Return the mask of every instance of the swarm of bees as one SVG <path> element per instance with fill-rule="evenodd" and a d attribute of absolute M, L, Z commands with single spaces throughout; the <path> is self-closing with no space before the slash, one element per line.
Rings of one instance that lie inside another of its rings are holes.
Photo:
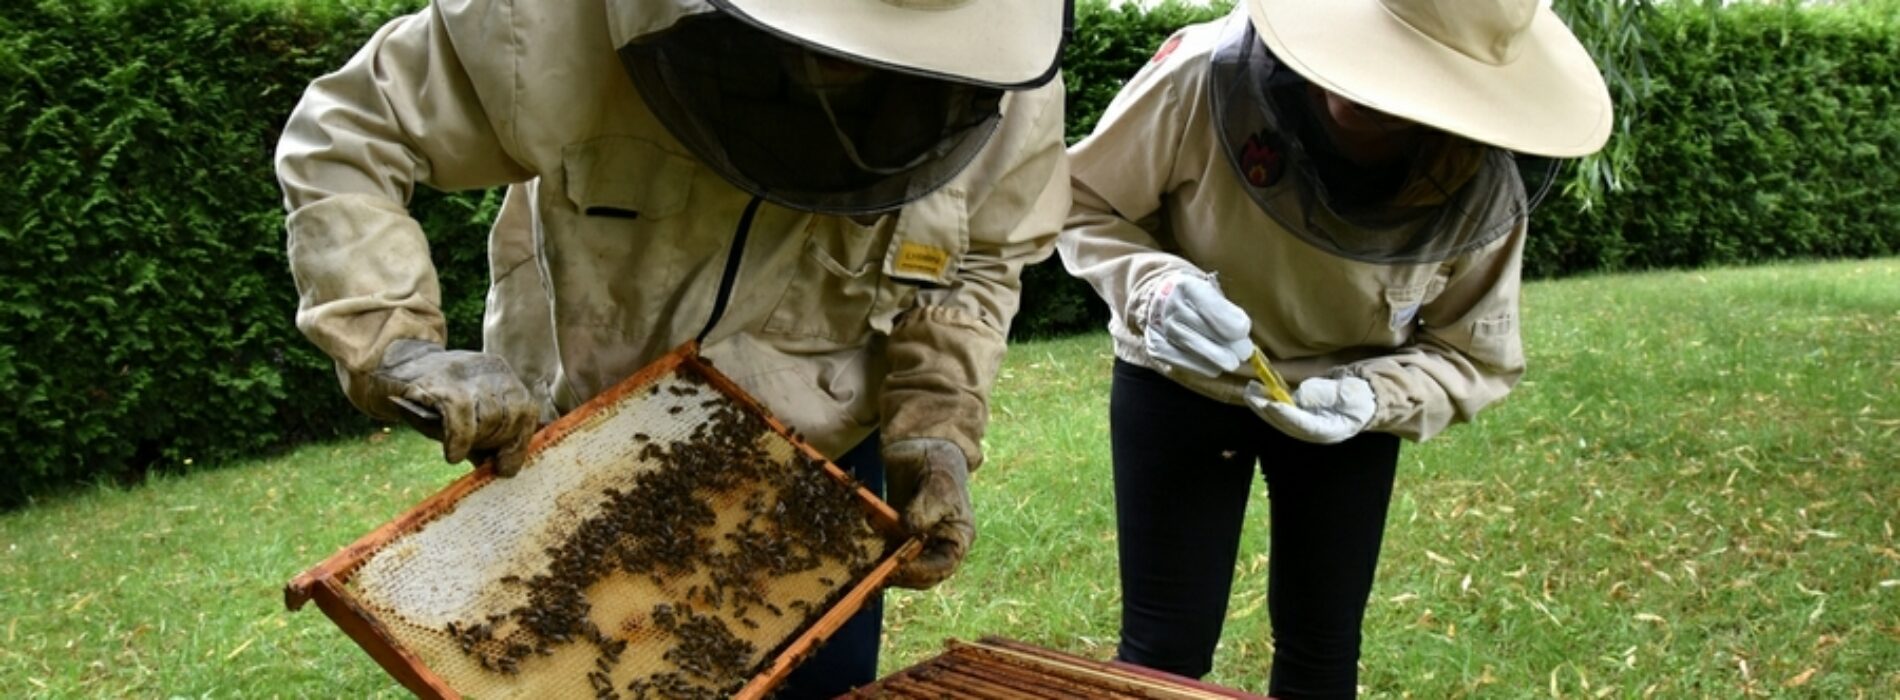
<path fill-rule="evenodd" d="M 807 623 L 832 600 L 794 600 L 783 609 L 769 600 L 770 580 L 838 563 L 856 579 L 869 570 L 878 554 L 867 543 L 869 527 L 852 485 L 828 477 L 819 462 L 796 450 L 790 466 L 770 454 L 760 440 L 770 425 L 718 391 L 704 391 L 711 396 L 698 404 L 707 417 L 686 438 L 669 441 L 638 432 L 639 458 L 656 466 L 638 474 L 627 489 L 604 489 L 597 514 L 582 520 L 560 544 L 547 548 L 547 569 L 530 575 L 503 577 L 502 584 L 521 587 L 527 603 L 472 623 L 449 623 L 445 631 L 459 649 L 489 672 L 515 676 L 527 660 L 573 644 L 591 644 L 597 658 L 587 679 L 597 698 L 727 698 L 758 671 L 757 648 L 737 635 L 728 623 L 757 630 L 759 615 L 801 615 Z M 617 687 L 612 674 L 630 642 L 600 629 L 592 619 L 587 589 L 610 576 L 648 577 L 657 585 L 696 576 L 707 582 L 689 587 L 681 600 L 658 604 L 650 612 L 651 628 L 664 634 L 669 647 L 661 656 L 674 670 L 651 674 Z M 747 489 L 740 523 L 716 535 L 715 495 Z M 683 372 L 664 390 L 677 400 L 700 396 L 706 380 L 695 373 Z M 821 576 L 820 583 L 831 590 L 834 580 Z"/>

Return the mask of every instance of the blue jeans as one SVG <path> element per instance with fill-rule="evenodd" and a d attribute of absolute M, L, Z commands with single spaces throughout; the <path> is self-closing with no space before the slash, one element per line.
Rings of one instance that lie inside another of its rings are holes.
<path fill-rule="evenodd" d="M 863 609 L 842 625 L 816 653 L 792 672 L 774 697 L 778 700 L 830 699 L 876 679 L 882 618 L 882 598 L 880 594 L 870 599 Z M 884 467 L 879 453 L 880 437 L 874 433 L 834 462 L 872 492 L 881 495 L 884 491 Z"/>
<path fill-rule="evenodd" d="M 1209 671 L 1228 605 L 1239 541 L 1257 463 L 1267 483 L 1270 508 L 1268 607 L 1275 642 L 1269 694 L 1279 698 L 1352 697 L 1356 691 L 1361 625 L 1379 553 L 1400 445 L 1392 434 L 1365 433 L 1337 445 L 1314 445 L 1285 436 L 1245 408 L 1208 399 L 1149 369 L 1116 361 L 1111 392 L 1111 436 L 1123 610 L 1119 660 L 1198 679 Z"/>

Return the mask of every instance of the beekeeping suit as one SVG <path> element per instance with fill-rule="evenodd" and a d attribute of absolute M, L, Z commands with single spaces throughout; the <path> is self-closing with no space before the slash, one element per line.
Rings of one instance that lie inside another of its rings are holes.
<path fill-rule="evenodd" d="M 444 0 L 383 27 L 345 67 L 312 83 L 287 125 L 276 160 L 288 208 L 288 254 L 300 295 L 297 326 L 332 358 L 352 403 L 375 416 L 393 417 L 392 397 L 433 405 L 465 428 L 444 442 L 451 460 L 484 448 L 518 456 L 531 425 L 568 411 L 681 343 L 699 338 L 703 355 L 826 454 L 836 456 L 877 431 L 885 447 L 893 506 L 945 548 L 932 570 L 907 570 L 909 582 L 926 586 L 948 574 L 971 537 L 963 474 L 980 464 L 989 393 L 1018 302 L 1020 269 L 1047 256 L 1069 205 L 1061 89 L 1055 67 L 1069 12 L 1060 0 L 612 0 L 516 3 L 505 0 Z M 424 233 L 403 206 L 418 183 L 446 190 L 510 186 L 489 245 L 491 275 L 481 353 L 445 349 L 441 296 Z"/>
<path fill-rule="evenodd" d="M 1257 345 L 1292 384 L 1323 386 L 1348 376 L 1370 389 L 1343 431 L 1275 425 L 1318 443 L 1368 430 L 1425 440 L 1506 395 L 1525 369 L 1517 313 L 1522 251 L 1530 212 L 1549 181 L 1550 157 L 1573 157 L 1597 150 L 1608 133 L 1609 103 L 1600 78 L 1581 50 L 1546 59 L 1541 41 L 1510 69 L 1548 84 L 1538 113 L 1528 118 L 1483 102 L 1487 90 L 1503 90 L 1495 76 L 1425 81 L 1397 76 L 1377 53 L 1355 52 L 1352 42 L 1299 30 L 1328 20 L 1300 18 L 1267 24 L 1257 3 L 1244 3 L 1224 20 L 1178 32 L 1109 105 L 1095 133 L 1071 149 L 1076 207 L 1059 244 L 1067 270 L 1092 284 L 1110 306 L 1116 357 L 1155 370 L 1212 399 L 1241 405 L 1254 378 L 1246 360 Z M 1325 86 L 1460 137 L 1429 142 L 1458 152 L 1435 160 L 1441 172 L 1407 173 L 1406 188 L 1387 200 L 1353 201 L 1364 181 L 1328 182 L 1327 163 L 1338 160 L 1303 95 L 1315 75 L 1344 75 Z M 1354 3 L 1352 10 L 1276 2 L 1296 14 L 1385 13 L 1378 3 Z M 1268 49 L 1288 43 L 1328 47 L 1301 53 L 1299 64 Z M 1162 318 L 1195 302 L 1196 293 L 1212 300 L 1165 323 Z M 1398 19 L 1373 17 L 1368 26 L 1405 26 Z M 1539 101 L 1511 92 L 1513 106 Z M 1457 72 L 1434 64 L 1411 72 Z M 1556 20 L 1539 14 L 1536 34 Z M 1453 62 L 1432 54 L 1403 60 Z M 1256 400 L 1257 408 L 1286 411 L 1272 402 Z M 1382 36 L 1380 47 L 1406 45 Z M 1281 27 L 1286 37 L 1259 28 Z"/>
<path fill-rule="evenodd" d="M 1270 522 L 1265 572 L 1273 657 L 1265 694 L 1276 697 L 1352 697 L 1358 690 L 1362 633 L 1404 440 L 1426 440 L 1507 395 L 1525 369 L 1518 314 L 1521 261 L 1530 213 L 1548 173 L 1533 157 L 1576 158 L 1602 146 L 1613 122 L 1609 94 L 1587 50 L 1539 0 L 1242 0 L 1228 17 L 1177 32 L 1119 93 L 1090 136 L 1070 150 L 1075 206 L 1058 246 L 1068 271 L 1090 283 L 1111 308 L 1115 355 L 1108 400 L 1121 603 L 1117 660 L 1195 678 L 1210 671 L 1227 620 L 1250 502 L 1264 481 Z M 1269 359 L 1295 388 L 1270 394 L 1257 357 Z"/>

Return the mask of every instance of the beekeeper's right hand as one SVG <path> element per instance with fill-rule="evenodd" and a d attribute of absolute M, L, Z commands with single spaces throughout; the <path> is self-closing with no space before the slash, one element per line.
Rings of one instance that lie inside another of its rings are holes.
<path fill-rule="evenodd" d="M 498 475 L 511 477 L 519 470 L 538 424 L 540 412 L 524 385 L 502 358 L 483 353 L 461 350 L 449 351 L 438 343 L 411 339 L 392 341 L 372 377 L 379 392 L 387 399 L 403 399 L 434 410 L 441 418 L 439 434 L 429 435 L 441 441 L 445 460 L 452 464 L 463 461 L 472 454 L 494 453 Z"/>
<path fill-rule="evenodd" d="M 968 485 L 969 471 L 967 458 L 956 445 L 944 439 L 924 437 L 895 440 L 882 446 L 881 455 L 885 465 L 889 502 L 898 512 L 905 527 L 924 539 L 924 550 L 895 574 L 892 585 L 921 590 L 933 587 L 953 574 L 965 557 L 975 538 L 975 526 Z"/>
<path fill-rule="evenodd" d="M 1145 344 L 1150 357 L 1170 367 L 1184 369 L 1210 378 L 1238 370 L 1251 355 L 1250 320 L 1244 311 L 1226 299 L 1214 282 L 1196 273 L 1176 272 L 1156 283 L 1147 306 Z"/>

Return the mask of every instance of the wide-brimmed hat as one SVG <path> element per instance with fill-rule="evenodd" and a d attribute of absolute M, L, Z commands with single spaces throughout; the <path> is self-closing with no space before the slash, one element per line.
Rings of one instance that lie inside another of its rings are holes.
<path fill-rule="evenodd" d="M 1251 21 L 1261 39 L 1280 61 L 1320 87 L 1367 107 L 1505 149 L 1550 157 L 1576 157 L 1595 152 L 1606 142 L 1612 125 L 1611 101 L 1604 80 L 1586 49 L 1545 3 L 1538 0 L 1245 0 Z"/>
<path fill-rule="evenodd" d="M 788 40 L 824 49 L 870 64 L 1002 88 L 1028 87 L 1042 84 L 1054 76 L 1071 17 L 1070 0 L 710 0 L 719 9 Z"/>

